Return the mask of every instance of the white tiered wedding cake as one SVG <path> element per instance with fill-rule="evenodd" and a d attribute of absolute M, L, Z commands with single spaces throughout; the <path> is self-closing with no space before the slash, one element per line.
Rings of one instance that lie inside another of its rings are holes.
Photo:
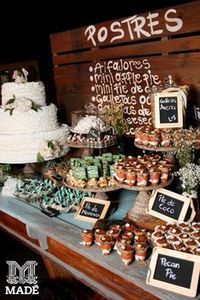
<path fill-rule="evenodd" d="M 8 82 L 3 84 L 1 89 L 2 103 L 0 110 L 0 163 L 18 163 L 37 162 L 38 156 L 44 158 L 44 160 L 52 159 L 58 157 L 67 153 L 68 149 L 66 145 L 66 140 L 69 134 L 69 129 L 67 125 L 63 124 L 59 124 L 57 117 L 57 107 L 53 104 L 47 105 L 46 102 L 45 86 L 41 81 L 37 82 L 27 82 L 27 71 L 23 68 L 22 71 L 14 70 L 13 78 L 16 82 Z"/>

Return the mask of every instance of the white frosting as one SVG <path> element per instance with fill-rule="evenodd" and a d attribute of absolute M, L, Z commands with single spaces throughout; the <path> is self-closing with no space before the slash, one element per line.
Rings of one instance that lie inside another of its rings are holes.
<path fill-rule="evenodd" d="M 47 131 L 29 134 L 25 134 L 11 135 L 13 134 L 6 135 L 0 134 L 0 163 L 20 163 L 33 162 L 37 162 L 37 155 L 45 141 L 56 141 L 62 146 L 63 152 L 58 155 L 59 156 L 67 153 L 69 149 L 66 145 L 66 140 L 69 133 L 69 127 L 66 125 L 62 125 L 57 130 Z M 52 159 L 53 157 L 48 157 L 48 159 Z"/>
<path fill-rule="evenodd" d="M 11 116 L 10 112 L 0 108 L 0 134 L 9 134 L 32 133 L 42 131 L 56 130 L 59 126 L 57 119 L 57 107 L 53 104 L 41 107 L 37 112 L 31 109 L 26 112 L 22 112 L 14 110 Z"/>
<path fill-rule="evenodd" d="M 39 81 L 37 82 L 29 82 L 23 83 L 9 82 L 2 84 L 1 91 L 2 101 L 2 105 L 5 106 L 8 101 L 14 97 L 17 98 L 21 98 L 25 97 L 33 101 L 34 103 L 42 106 L 47 104 L 46 103 L 45 87 L 43 83 L 44 82 Z"/>
<path fill-rule="evenodd" d="M 38 152 L 46 160 L 55 158 L 63 155 L 68 152 L 66 141 L 70 131 L 68 125 L 59 125 L 57 118 L 57 107 L 53 104 L 46 106 L 45 88 L 43 82 L 29 82 L 23 83 L 9 82 L 2 85 L 2 107 L 0 110 L 0 163 L 20 163 L 37 162 L 37 158 Z M 6 105 L 7 101 L 13 98 L 15 99 L 14 103 Z M 36 104 L 35 108 L 41 107 L 37 111 L 33 110 L 32 103 Z M 5 106 L 10 110 L 6 111 Z"/>

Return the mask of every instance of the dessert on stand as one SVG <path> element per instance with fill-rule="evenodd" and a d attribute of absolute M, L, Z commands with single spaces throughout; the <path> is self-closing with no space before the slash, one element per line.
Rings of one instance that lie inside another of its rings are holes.
<path fill-rule="evenodd" d="M 114 162 L 118 159 L 124 156 L 120 155 L 114 155 L 111 153 L 103 153 L 102 155 L 94 156 L 85 156 L 81 158 L 70 158 L 69 162 L 69 166 L 64 171 L 57 169 L 58 173 L 63 176 L 62 184 L 70 188 L 76 189 L 81 191 L 85 191 L 92 192 L 96 193 L 96 197 L 102 199 L 108 199 L 107 193 L 115 190 L 119 189 L 115 182 L 113 178 L 113 171 L 112 167 Z"/>
<path fill-rule="evenodd" d="M 117 185 L 121 188 L 139 192 L 138 196 L 136 197 L 136 201 L 132 207 L 128 210 L 127 217 L 138 226 L 141 227 L 152 230 L 154 226 L 161 223 L 162 221 L 146 213 L 148 206 L 150 196 L 148 192 L 156 189 L 170 185 L 173 180 L 172 171 L 173 163 L 169 161 L 168 157 L 155 154 L 144 154 L 143 156 L 133 157 L 129 156 L 124 159 L 118 160 L 114 165 L 114 177 Z"/>
<path fill-rule="evenodd" d="M 67 142 L 70 147 L 77 148 L 103 149 L 115 145 L 116 141 L 116 137 L 111 126 L 109 126 L 97 115 L 86 115 L 80 119 L 76 125 L 71 130 L 70 134 L 67 139 Z"/>
<path fill-rule="evenodd" d="M 200 145 L 200 129 L 191 127 L 189 129 L 181 128 L 154 128 L 151 126 L 140 126 L 135 129 L 135 140 L 134 142 L 135 146 L 141 149 L 150 151 L 171 152 L 176 152 L 177 148 L 179 144 L 183 140 L 188 143 L 193 143 L 194 147 L 198 148 Z"/>
<path fill-rule="evenodd" d="M 161 152 L 165 153 L 164 157 L 167 162 L 166 165 L 172 164 L 171 168 L 176 164 L 176 160 L 174 158 L 174 153 L 177 158 L 177 153 L 184 143 L 194 148 L 198 148 L 200 144 L 200 131 L 191 127 L 188 129 L 183 128 L 185 125 L 187 102 L 187 95 L 188 87 L 179 87 L 174 84 L 170 74 L 163 88 L 152 88 L 150 95 L 152 110 L 152 126 L 140 126 L 135 129 L 135 138 L 134 145 L 140 149 L 147 151 Z M 139 187 L 128 187 L 132 189 L 140 190 L 137 200 L 133 208 L 129 210 L 128 215 L 131 220 L 141 223 L 144 227 L 149 226 L 152 228 L 156 225 L 156 219 L 146 215 L 145 210 L 148 206 L 149 196 L 147 192 L 149 190 L 153 190 L 170 185 L 173 179 L 172 175 L 166 177 L 166 174 L 161 175 L 159 180 L 156 181 L 156 173 L 150 166 L 149 173 L 146 171 L 146 181 L 149 175 L 150 185 L 144 181 L 141 191 Z M 158 164 L 157 169 L 163 172 L 163 165 L 162 167 Z M 158 220 L 159 225 L 162 221 Z M 147 220 L 147 224 L 143 224 L 142 222 L 146 223 Z M 145 166 L 148 166 L 148 162 Z M 163 176 L 165 177 L 163 182 Z"/>

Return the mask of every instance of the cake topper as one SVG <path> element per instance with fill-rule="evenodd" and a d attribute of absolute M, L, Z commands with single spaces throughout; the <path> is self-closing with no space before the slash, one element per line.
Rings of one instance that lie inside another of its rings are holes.
<path fill-rule="evenodd" d="M 27 81 L 28 74 L 29 74 L 27 70 L 23 68 L 20 70 L 21 69 L 14 70 L 12 77 L 13 80 L 17 83 L 26 83 Z"/>

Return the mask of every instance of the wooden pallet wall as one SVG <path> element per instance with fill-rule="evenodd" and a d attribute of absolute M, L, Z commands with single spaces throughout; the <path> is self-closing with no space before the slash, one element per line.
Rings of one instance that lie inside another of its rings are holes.
<path fill-rule="evenodd" d="M 135 15 L 133 10 L 131 17 L 104 22 L 64 32 L 55 33 L 50 36 L 55 79 L 57 94 L 57 104 L 63 108 L 67 123 L 71 123 L 71 111 L 83 108 L 85 103 L 93 102 L 99 107 L 108 106 L 112 103 L 123 103 L 127 122 L 129 126 L 128 135 L 132 135 L 135 127 L 139 125 L 151 123 L 151 107 L 148 92 L 149 88 L 153 85 L 159 86 L 167 75 L 171 74 L 178 85 L 190 85 L 189 107 L 193 109 L 193 104 L 200 107 L 200 0 L 189 3 L 142 14 Z"/>

